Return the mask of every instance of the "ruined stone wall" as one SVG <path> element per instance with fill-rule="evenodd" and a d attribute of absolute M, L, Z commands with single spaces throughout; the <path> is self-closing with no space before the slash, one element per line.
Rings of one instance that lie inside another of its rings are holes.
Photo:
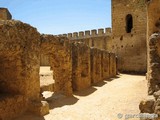
<path fill-rule="evenodd" d="M 116 56 L 114 53 L 110 53 L 104 50 L 102 50 L 95 48 L 91 48 L 91 82 L 94 84 L 104 80 L 105 79 L 111 78 L 116 76 L 117 74 L 117 72 L 115 71 L 117 71 Z"/>
<path fill-rule="evenodd" d="M 39 60 L 40 60 L 39 56 L 40 50 L 40 35 L 35 28 L 34 28 L 27 24 L 25 24 L 19 21 L 0 21 L 0 64 L 0 97 L 0 119 L 4 119 L 13 117 L 28 109 L 29 105 L 32 101 L 39 101 L 40 92 L 40 88 L 39 71 L 40 65 Z"/>
<path fill-rule="evenodd" d="M 116 74 L 117 69 L 116 62 L 116 57 L 114 53 L 110 53 L 104 50 L 103 50 L 96 48 L 91 48 L 84 43 L 76 42 L 77 43 L 72 43 L 72 86 L 74 91 L 76 91 L 88 88 L 88 87 L 104 80 L 107 80 L 108 78 L 115 77 L 117 73 Z"/>
<path fill-rule="evenodd" d="M 105 30 L 103 29 L 93 30 L 90 31 L 88 30 L 84 32 L 83 31 L 79 32 L 70 33 L 66 34 L 57 35 L 57 37 L 67 37 L 70 41 L 71 43 L 80 42 L 84 43 L 90 47 L 94 47 L 95 48 L 108 50 L 110 46 L 108 43 L 110 41 L 111 37 L 111 28 L 105 28 Z M 49 66 L 49 60 L 47 56 L 43 55 L 41 55 L 41 66 Z"/>
<path fill-rule="evenodd" d="M 147 49 L 148 47 L 147 54 L 148 60 L 147 71 L 148 89 L 148 91 L 149 95 L 153 95 L 154 96 L 150 96 L 141 102 L 139 106 L 141 113 L 148 113 L 152 114 L 155 113 L 156 117 L 155 115 L 156 119 L 154 120 L 159 120 L 160 116 L 160 19 L 159 21 L 160 15 L 160 0 L 148 0 L 147 5 L 147 26 Z"/>
<path fill-rule="evenodd" d="M 50 57 L 50 64 L 53 70 L 53 76 L 55 80 L 55 84 L 54 88 L 56 93 L 61 93 L 65 95 L 72 95 L 72 90 L 77 91 L 85 89 L 89 87 L 93 84 L 97 83 L 104 80 L 108 78 L 115 77 L 116 75 L 117 68 L 116 63 L 116 58 L 115 54 L 111 53 L 108 53 L 107 51 L 95 48 L 90 48 L 89 46 L 82 42 L 70 42 L 70 40 L 66 37 L 60 37 L 49 35 L 42 35 L 41 40 L 41 53 Z"/>
<path fill-rule="evenodd" d="M 53 70 L 53 77 L 55 81 L 55 85 L 54 87 L 55 93 L 61 93 L 68 96 L 72 95 L 72 85 L 71 87 L 72 79 L 72 59 L 71 55 L 72 55 L 71 51 L 72 49 L 71 45 L 66 37 L 56 37 L 52 35 L 42 35 L 41 38 L 41 54 L 43 54 L 50 57 L 50 64 Z"/>
<path fill-rule="evenodd" d="M 159 36 L 160 30 L 160 19 L 159 21 L 160 15 L 160 0 L 153 0 L 149 2 L 148 3 L 148 8 L 147 6 L 148 16 L 148 42 L 147 40 L 148 46 L 148 65 L 147 78 L 149 82 L 149 93 L 151 94 L 156 91 L 159 90 L 160 90 L 160 81 L 159 83 L 160 77 L 160 59 L 160 34 Z M 153 34 L 154 33 L 156 34 Z"/>
<path fill-rule="evenodd" d="M 146 53 L 147 52 L 146 47 L 146 36 L 147 26 L 147 22 L 146 17 L 147 19 L 147 13 L 145 4 L 145 0 L 112 0 L 112 39 L 109 44 L 110 46 L 109 52 L 110 50 L 118 56 L 118 69 L 122 72 L 132 72 L 145 73 L 146 71 L 147 66 Z M 127 16 L 128 15 L 130 14 L 132 17 L 132 21 L 133 25 L 131 31 L 127 31 L 127 19 L 128 21 Z"/>

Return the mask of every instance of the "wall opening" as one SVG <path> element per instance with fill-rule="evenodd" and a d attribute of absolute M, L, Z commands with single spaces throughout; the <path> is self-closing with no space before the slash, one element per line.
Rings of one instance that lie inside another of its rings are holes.
<path fill-rule="evenodd" d="M 131 14 L 128 14 L 126 17 L 126 31 L 127 33 L 131 33 L 131 31 L 133 27 L 133 18 Z"/>

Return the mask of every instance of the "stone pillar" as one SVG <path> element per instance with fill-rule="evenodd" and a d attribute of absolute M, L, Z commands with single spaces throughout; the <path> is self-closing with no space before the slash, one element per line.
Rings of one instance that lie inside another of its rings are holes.
<path fill-rule="evenodd" d="M 102 67 L 101 64 L 102 66 L 101 62 L 102 56 L 101 58 L 102 53 L 101 55 L 101 50 L 100 50 L 96 48 L 91 48 L 91 80 L 93 84 L 97 83 L 101 81 L 102 81 Z"/>
<path fill-rule="evenodd" d="M 82 43 L 74 43 L 72 47 L 72 84 L 73 90 L 77 91 L 80 90 L 87 88 L 91 86 L 91 82 L 90 69 L 90 48 L 86 45 Z"/>
<path fill-rule="evenodd" d="M 103 50 L 102 53 L 102 78 L 105 79 L 109 78 L 110 76 L 109 77 L 109 72 L 110 68 L 108 67 L 110 67 L 109 62 L 110 61 L 109 57 L 110 59 L 109 54 L 108 52 Z"/>
<path fill-rule="evenodd" d="M 0 92 L 1 96 L 3 99 L 0 103 L 1 109 L 0 110 L 0 119 L 6 118 L 5 119 L 14 117 L 24 112 L 28 109 L 30 111 L 30 107 L 35 103 L 39 104 L 39 106 L 35 107 L 34 110 L 39 112 L 35 114 L 41 114 L 38 110 L 39 108 L 43 106 L 40 102 L 40 81 L 39 77 L 40 61 L 40 35 L 35 28 L 27 24 L 25 24 L 19 21 L 14 21 L 9 20 L 11 21 L 1 21 L 0 38 L 1 43 L 0 48 L 0 81 Z"/>
<path fill-rule="evenodd" d="M 55 93 L 60 94 L 62 94 L 68 96 L 72 96 L 72 84 L 71 86 L 72 78 L 72 54 L 71 49 L 72 51 L 71 44 L 67 38 L 64 39 L 64 37 L 57 37 L 50 35 L 43 35 L 41 38 L 41 52 L 45 54 L 50 56 L 50 64 L 53 70 L 53 73 L 55 81 L 54 87 Z"/>
<path fill-rule="evenodd" d="M 149 94 L 152 94 L 157 91 L 160 90 L 160 33 L 156 33 L 152 35 L 149 40 L 149 50 L 148 48 L 149 52 L 148 50 L 149 54 L 149 58 L 148 71 L 148 75 L 147 79 L 148 77 L 149 90 Z"/>
<path fill-rule="evenodd" d="M 110 68 L 110 77 L 115 77 L 117 73 L 116 62 L 116 57 L 114 53 L 110 53 L 110 64 L 109 62 Z"/>

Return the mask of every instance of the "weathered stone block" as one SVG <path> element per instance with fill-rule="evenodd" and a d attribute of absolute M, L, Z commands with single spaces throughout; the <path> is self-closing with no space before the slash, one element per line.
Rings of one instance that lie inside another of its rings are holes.
<path fill-rule="evenodd" d="M 1 94 L 0 101 L 0 120 L 9 120 L 21 114 L 27 110 L 27 98 L 23 97 L 25 96 L 19 95 L 15 95 L 5 94 Z"/>
<path fill-rule="evenodd" d="M 28 110 L 33 113 L 40 116 L 45 116 L 43 115 L 49 114 L 49 105 L 46 101 L 43 101 L 39 102 L 34 102 L 30 103 L 30 106 Z"/>
<path fill-rule="evenodd" d="M 154 107 L 155 103 L 155 100 L 153 96 L 149 96 L 148 98 L 140 102 L 139 108 L 142 114 L 143 113 L 154 113 L 155 105 Z"/>
<path fill-rule="evenodd" d="M 0 93 L 12 95 L 21 95 L 27 100 L 21 100 L 20 99 L 21 103 L 16 103 L 11 97 L 11 103 L 10 101 L 10 109 L 6 109 L 1 112 L 3 115 L 10 116 L 15 116 L 20 114 L 22 112 L 15 112 L 16 110 L 14 109 L 18 109 L 21 108 L 21 111 L 25 111 L 28 108 L 24 105 L 29 103 L 28 102 L 36 100 L 37 102 L 40 98 L 40 82 L 39 78 L 40 58 L 40 35 L 35 28 L 34 28 L 27 24 L 17 21 L 9 20 L 11 21 L 0 21 L 0 52 Z M 22 106 L 21 107 L 17 108 L 18 104 Z M 9 99 L 7 98 L 3 98 L 7 100 Z M 15 105 L 15 108 L 11 106 Z M 3 105 L 7 105 L 6 103 Z M 5 114 L 2 113 L 4 112 Z"/>
<path fill-rule="evenodd" d="M 11 14 L 7 8 L 0 8 L 0 20 L 11 20 L 12 19 L 12 15 Z"/>
<path fill-rule="evenodd" d="M 152 35 L 149 40 L 149 47 L 148 52 L 149 56 L 148 54 L 149 58 L 148 69 L 148 74 L 147 78 L 148 78 L 149 89 L 148 93 L 149 91 L 149 94 L 152 94 L 157 91 L 160 90 L 160 56 L 159 52 L 160 48 L 160 33 L 156 33 Z"/>

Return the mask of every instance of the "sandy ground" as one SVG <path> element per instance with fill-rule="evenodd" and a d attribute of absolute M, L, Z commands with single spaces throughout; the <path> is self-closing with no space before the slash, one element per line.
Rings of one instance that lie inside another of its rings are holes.
<path fill-rule="evenodd" d="M 40 67 L 40 86 L 46 86 L 50 84 L 53 84 L 54 83 L 53 76 L 53 71 L 50 70 L 50 67 L 46 66 L 47 67 Z"/>
<path fill-rule="evenodd" d="M 47 115 L 43 117 L 38 117 L 34 115 L 27 113 L 24 115 L 16 119 L 17 120 L 125 120 L 126 115 L 139 114 L 139 102 L 147 96 L 147 81 L 145 80 L 145 76 L 130 75 L 122 74 L 123 75 L 119 75 L 119 78 L 111 79 L 107 81 L 107 80 L 89 88 L 83 91 L 78 92 L 74 93 L 74 96 L 69 98 L 62 96 L 56 96 L 52 93 L 48 92 L 43 92 L 44 95 L 47 99 L 50 105 L 50 114 Z M 126 119 L 129 120 L 139 120 L 135 118 L 133 119 Z M 118 114 L 120 118 L 117 117 Z"/>

